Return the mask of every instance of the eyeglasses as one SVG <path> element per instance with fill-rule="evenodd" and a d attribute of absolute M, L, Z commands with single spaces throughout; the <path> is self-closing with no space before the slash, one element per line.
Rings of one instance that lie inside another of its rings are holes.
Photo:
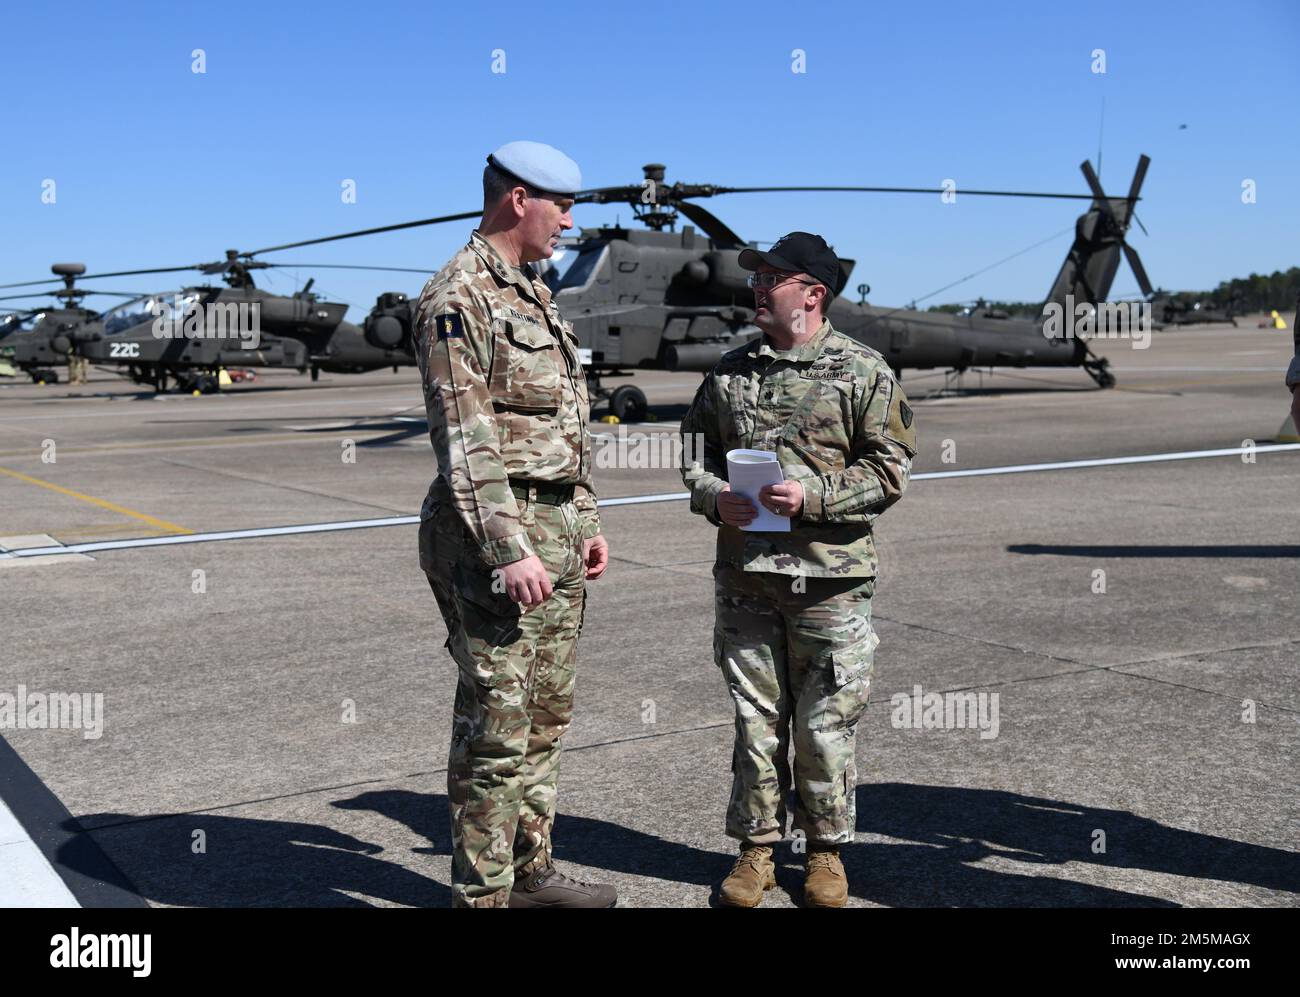
<path fill-rule="evenodd" d="M 755 272 L 748 275 L 746 283 L 750 289 L 769 289 L 788 279 L 795 279 L 790 274 L 766 272 L 760 273 Z M 800 280 L 795 281 L 803 285 L 811 286 L 818 282 Z"/>

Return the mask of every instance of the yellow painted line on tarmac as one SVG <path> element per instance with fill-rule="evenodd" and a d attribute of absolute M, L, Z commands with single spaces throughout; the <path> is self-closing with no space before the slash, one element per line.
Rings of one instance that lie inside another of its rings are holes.
<path fill-rule="evenodd" d="M 157 452 L 216 447 L 252 447 L 297 442 L 330 441 L 343 438 L 366 440 L 392 434 L 392 430 L 369 430 L 349 434 L 337 429 L 322 433 L 305 435 L 301 433 L 256 435 L 234 439 L 226 437 L 190 438 L 176 440 L 153 442 L 145 440 L 86 446 L 60 446 L 59 454 L 93 455 L 103 453 L 125 453 L 142 451 Z M 0 451 L 0 458 L 29 458 L 40 455 L 38 448 L 30 447 L 24 450 Z"/>
<path fill-rule="evenodd" d="M 191 534 L 191 530 L 145 514 L 133 511 L 122 506 L 75 491 L 1 466 L 0 472 L 19 480 L 32 484 L 87 502 L 104 509 L 141 521 L 167 533 L 176 534 Z"/>

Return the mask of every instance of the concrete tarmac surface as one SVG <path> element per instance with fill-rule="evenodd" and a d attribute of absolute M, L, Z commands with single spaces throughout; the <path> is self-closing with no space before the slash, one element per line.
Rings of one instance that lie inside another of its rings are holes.
<path fill-rule="evenodd" d="M 1146 351 L 1119 340 L 1094 346 L 1111 360 L 1119 386 L 1099 391 L 1081 370 L 969 372 L 946 393 L 943 372 L 904 371 L 920 437 L 913 484 L 876 525 L 882 565 L 873 615 L 880 638 L 872 700 L 858 733 L 857 841 L 843 850 L 853 906 L 1297 906 L 1300 894 L 1300 448 L 1268 449 L 1290 404 L 1283 381 L 1292 335 L 1251 324 L 1159 331 Z M 450 897 L 445 771 L 455 676 L 435 602 L 417 563 L 415 516 L 434 471 L 417 374 L 410 368 L 355 376 L 270 373 L 214 396 L 158 396 L 99 370 L 85 387 L 0 382 L 0 695 L 85 694 L 81 727 L 1 729 L 0 796 L 39 845 L 64 883 L 89 879 L 155 906 L 446 906 Z M 648 501 L 684 490 L 675 468 L 597 467 L 599 496 L 633 500 L 602 511 L 614 561 L 590 589 L 573 726 L 565 740 L 554 854 L 570 875 L 617 884 L 622 906 L 708 906 L 736 851 L 722 829 L 730 781 L 732 706 L 711 659 L 713 529 L 681 500 Z M 622 428 L 593 422 L 597 434 L 674 432 L 701 375 L 639 372 L 654 421 Z M 983 727 L 911 727 L 918 692 L 974 694 Z M 801 904 L 802 854 L 788 841 L 765 907 Z M 16 556 L 17 551 L 109 542 L 84 552 Z M 287 526 L 374 522 L 368 526 L 286 534 Z M 4 834 L 0 854 L 31 856 L 29 842 Z M 199 541 L 125 547 L 112 542 L 189 537 Z M 1 902 L 34 902 L 29 878 Z M 223 540 L 205 535 L 261 529 L 263 534 Z M 1092 460 L 1086 467 L 1008 469 Z"/>

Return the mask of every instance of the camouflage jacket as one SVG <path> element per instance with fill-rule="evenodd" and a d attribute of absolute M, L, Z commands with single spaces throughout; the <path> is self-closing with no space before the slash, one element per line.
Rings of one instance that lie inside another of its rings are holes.
<path fill-rule="evenodd" d="M 875 576 L 878 568 L 871 526 L 878 514 L 902 497 L 916 450 L 914 418 L 903 391 L 879 353 L 839 333 L 826 320 L 810 340 L 788 351 L 774 350 L 766 336 L 726 354 L 703 381 L 682 423 L 682 435 L 701 433 L 703 458 L 683 468 L 683 479 L 691 491 L 691 510 L 718 526 L 717 560 L 750 571 L 826 577 Z M 720 523 L 715 500 L 727 483 L 726 453 L 735 447 L 776 451 L 786 480 L 798 479 L 804 488 L 804 504 L 789 533 L 748 532 Z"/>
<path fill-rule="evenodd" d="M 594 537 L 600 530 L 592 482 L 588 392 L 575 337 L 554 306 L 549 289 L 527 266 L 521 274 L 476 229 L 469 243 L 425 284 L 415 310 L 415 348 L 422 379 L 430 433 L 438 468 L 420 516 L 429 519 L 440 502 L 450 501 L 488 564 L 501 565 L 534 555 L 509 478 L 575 485 L 574 503 L 581 515 L 584 537 Z"/>

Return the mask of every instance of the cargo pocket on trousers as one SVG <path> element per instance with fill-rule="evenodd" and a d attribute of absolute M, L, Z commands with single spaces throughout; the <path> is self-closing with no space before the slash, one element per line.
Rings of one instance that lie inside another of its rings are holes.
<path fill-rule="evenodd" d="M 873 629 L 861 640 L 845 647 L 836 649 L 831 652 L 833 668 L 834 685 L 837 690 L 864 677 L 869 679 L 874 665 L 874 652 L 880 641 Z"/>
<path fill-rule="evenodd" d="M 498 569 L 480 563 L 468 564 L 462 561 L 456 567 L 453 575 L 465 635 L 472 641 L 480 641 L 491 647 L 501 647 L 514 642 L 521 634 L 519 623 L 521 611 L 519 606 L 504 593 L 504 581 L 500 578 Z"/>
<path fill-rule="evenodd" d="M 873 630 L 858 642 L 828 651 L 830 667 L 824 672 L 826 686 L 822 701 L 813 721 L 813 728 L 820 731 L 839 730 L 854 727 L 865 711 L 869 698 L 874 662 L 874 652 L 879 640 Z"/>

